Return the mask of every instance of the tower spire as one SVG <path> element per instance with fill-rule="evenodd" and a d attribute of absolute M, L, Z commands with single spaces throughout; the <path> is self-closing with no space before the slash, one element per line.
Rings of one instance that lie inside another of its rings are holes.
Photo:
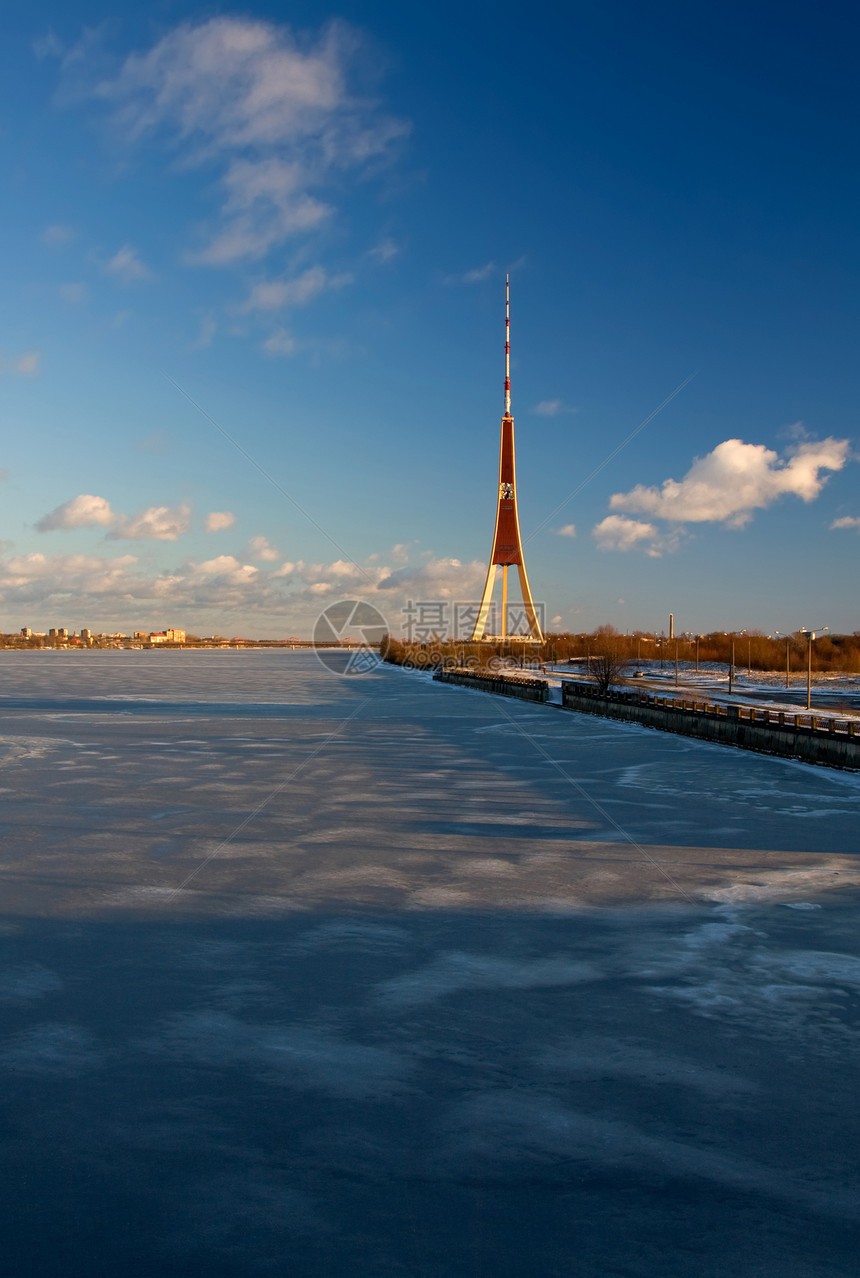
<path fill-rule="evenodd" d="M 506 310 L 505 333 L 505 416 L 510 416 L 511 403 L 510 388 L 510 301 L 509 274 L 506 274 Z"/>

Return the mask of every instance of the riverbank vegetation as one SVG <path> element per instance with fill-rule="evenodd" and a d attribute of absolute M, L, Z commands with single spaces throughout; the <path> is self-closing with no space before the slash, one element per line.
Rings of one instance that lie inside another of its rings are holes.
<path fill-rule="evenodd" d="M 437 668 L 444 665 L 493 670 L 503 666 L 541 666 L 545 664 L 570 663 L 599 678 L 608 671 L 614 678 L 645 666 L 682 664 L 707 666 L 733 663 L 738 670 L 801 673 L 807 669 L 808 642 L 803 632 L 774 636 L 755 631 L 713 632 L 704 635 L 686 634 L 671 639 L 644 630 L 623 634 L 609 626 L 602 626 L 589 633 L 551 633 L 541 645 L 512 638 L 474 643 L 443 638 L 417 643 L 386 636 L 381 643 L 381 656 L 390 663 L 417 668 Z M 813 672 L 836 674 L 860 674 L 860 631 L 852 634 L 824 634 L 815 639 L 812 648 Z"/>

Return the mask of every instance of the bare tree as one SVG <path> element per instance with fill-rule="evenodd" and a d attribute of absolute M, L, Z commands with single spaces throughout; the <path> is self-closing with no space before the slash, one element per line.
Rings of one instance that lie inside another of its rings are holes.
<path fill-rule="evenodd" d="M 627 646 L 623 637 L 612 633 L 599 633 L 592 642 L 590 665 L 599 694 L 605 696 L 613 685 L 623 681 L 624 673 L 629 663 L 627 652 Z"/>

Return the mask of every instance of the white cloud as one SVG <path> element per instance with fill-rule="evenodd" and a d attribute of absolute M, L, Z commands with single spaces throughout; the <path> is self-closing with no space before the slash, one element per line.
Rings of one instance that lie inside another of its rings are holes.
<path fill-rule="evenodd" d="M 342 584 L 352 581 L 362 581 L 372 585 L 373 577 L 371 573 L 363 570 L 360 566 L 350 561 L 340 559 L 327 564 L 311 564 L 303 569 L 304 580 L 315 585 L 325 583 L 330 586 L 332 581 Z"/>
<path fill-rule="evenodd" d="M 399 568 L 391 572 L 384 570 L 386 575 L 379 580 L 377 587 L 380 591 L 410 593 L 413 598 L 436 599 L 456 598 L 466 603 L 481 593 L 486 573 L 486 564 L 481 561 L 463 562 L 456 558 L 436 558 L 428 555 L 423 563 Z"/>
<path fill-rule="evenodd" d="M 576 527 L 572 524 L 567 524 L 557 530 L 557 534 L 561 536 L 572 538 L 576 536 Z"/>
<path fill-rule="evenodd" d="M 193 345 L 192 349 L 199 350 L 207 349 L 211 344 L 217 330 L 217 324 L 215 318 L 211 315 L 205 315 L 201 317 L 199 333 Z"/>
<path fill-rule="evenodd" d="M 166 432 L 159 430 L 155 430 L 150 432 L 141 438 L 137 446 L 141 452 L 147 453 L 153 455 L 160 455 L 169 451 L 170 445 L 170 437 Z"/>
<path fill-rule="evenodd" d="M 574 408 L 567 405 L 559 398 L 541 400 L 531 410 L 533 414 L 549 417 L 554 417 L 563 414 L 570 414 L 578 411 Z"/>
<path fill-rule="evenodd" d="M 61 300 L 71 305 L 79 304 L 86 300 L 88 293 L 86 285 L 80 282 L 72 282 L 60 286 L 58 292 Z"/>
<path fill-rule="evenodd" d="M 268 338 L 263 342 L 262 348 L 268 355 L 285 356 L 291 356 L 297 351 L 297 341 L 283 328 L 278 328 L 272 332 Z"/>
<path fill-rule="evenodd" d="M 23 602 L 33 599 L 49 602 L 54 597 L 76 600 L 84 596 L 96 596 L 115 593 L 136 561 L 136 557 L 127 555 L 111 559 L 82 555 L 47 556 L 40 553 L 32 553 L 20 556 L 3 557 L 0 561 L 0 596 L 6 602 Z"/>
<path fill-rule="evenodd" d="M 470 269 L 464 272 L 446 275 L 445 280 L 446 284 L 470 284 L 483 282 L 491 276 L 496 270 L 495 262 L 489 261 L 482 266 Z"/>
<path fill-rule="evenodd" d="M 396 571 L 376 562 L 378 555 L 358 566 L 343 558 L 329 563 L 285 562 L 279 566 L 258 567 L 232 554 L 219 555 L 202 562 L 186 561 L 153 569 L 149 557 L 141 561 L 134 556 L 61 555 L 3 555 L 0 550 L 0 602 L 6 612 L 27 608 L 21 623 L 41 612 L 45 624 L 74 623 L 84 625 L 97 621 L 108 630 L 137 628 L 146 615 L 171 616 L 186 627 L 206 626 L 236 631 L 235 616 L 242 616 L 251 627 L 255 618 L 266 617 L 262 632 L 277 630 L 278 620 L 308 632 L 324 603 L 343 596 L 374 599 L 397 633 L 404 627 L 403 609 L 408 599 L 433 599 L 470 602 L 479 598 L 486 567 L 482 562 L 465 563 L 422 553 L 420 564 Z"/>
<path fill-rule="evenodd" d="M 288 237 L 314 228 L 334 210 L 315 193 L 345 170 L 359 168 L 388 151 L 393 141 L 408 131 L 403 123 L 383 115 L 372 101 L 356 98 L 347 87 L 348 74 L 360 42 L 356 32 L 342 23 L 330 23 L 315 42 L 296 39 L 288 27 L 256 19 L 221 16 L 196 24 L 186 22 L 167 34 L 147 52 L 130 56 L 113 80 L 103 80 L 94 92 L 114 108 L 123 137 L 132 142 L 149 135 L 168 140 L 186 162 L 219 161 L 225 163 L 220 224 L 192 260 L 213 266 L 261 256 Z"/>
<path fill-rule="evenodd" d="M 261 258 L 273 247 L 291 236 L 311 230 L 331 215 L 333 208 L 302 190 L 307 178 L 299 166 L 272 159 L 263 161 L 240 159 L 230 164 L 222 180 L 226 193 L 222 209 L 223 228 L 215 233 L 204 248 L 187 256 L 191 264 L 218 266 L 227 265 L 239 260 Z"/>
<path fill-rule="evenodd" d="M 41 360 L 41 352 L 37 350 L 30 350 L 17 355 L 7 356 L 0 355 L 0 372 L 9 372 L 21 376 L 32 376 L 39 372 Z"/>
<path fill-rule="evenodd" d="M 392 260 L 400 254 L 400 248 L 391 237 L 384 237 L 373 247 L 368 251 L 366 256 L 380 264 L 384 264 Z"/>
<path fill-rule="evenodd" d="M 48 245 L 58 245 L 66 243 L 70 241 L 74 238 L 74 233 L 69 227 L 59 224 L 49 225 L 43 232 L 41 236 L 42 242 Z"/>
<path fill-rule="evenodd" d="M 124 245 L 105 263 L 103 268 L 105 272 L 114 276 L 124 284 L 129 284 L 151 278 L 151 271 L 141 260 L 136 250 L 131 245 Z"/>
<path fill-rule="evenodd" d="M 207 513 L 204 523 L 207 532 L 215 532 L 225 530 L 231 528 L 235 523 L 235 515 L 229 511 L 215 511 Z"/>
<path fill-rule="evenodd" d="M 495 270 L 495 263 L 491 261 L 480 267 L 467 270 L 462 277 L 463 282 L 468 283 L 482 282 L 491 276 Z"/>
<path fill-rule="evenodd" d="M 821 441 L 805 441 L 790 449 L 783 458 L 765 446 L 748 444 L 736 439 L 726 440 L 704 457 L 696 459 L 682 480 L 667 479 L 660 487 L 638 485 L 627 493 L 615 493 L 610 500 L 610 509 L 650 515 L 673 522 L 719 521 L 737 529 L 748 523 L 756 509 L 765 508 L 785 494 L 792 494 L 809 503 L 819 495 L 827 478 L 821 471 L 838 471 L 845 465 L 849 454 L 849 441 L 828 438 Z"/>
<path fill-rule="evenodd" d="M 115 512 L 105 498 L 90 494 L 81 494 L 56 508 L 37 521 L 36 528 L 41 532 L 72 529 L 89 526 L 101 526 L 109 529 L 107 536 L 109 540 L 128 539 L 175 540 L 189 529 L 191 509 L 187 503 L 173 509 L 167 506 L 153 506 L 131 517 Z"/>
<path fill-rule="evenodd" d="M 389 567 L 376 565 L 377 556 L 373 556 L 361 565 L 342 559 L 328 563 L 288 564 L 270 574 L 271 578 L 291 578 L 295 585 L 304 587 L 292 596 L 295 601 L 303 600 L 318 603 L 322 598 L 358 594 L 366 598 L 380 588 L 380 583 L 391 571 Z"/>
<path fill-rule="evenodd" d="M 341 288 L 353 282 L 353 275 L 346 273 L 331 275 L 321 266 L 313 266 L 296 278 L 264 281 L 253 286 L 247 299 L 240 309 L 244 312 L 259 310 L 276 310 L 288 306 L 303 305 L 321 292 Z"/>
<path fill-rule="evenodd" d="M 595 526 L 592 533 L 600 550 L 607 551 L 628 551 L 635 548 L 643 548 L 652 557 L 658 557 L 662 553 L 659 531 L 653 524 L 631 519 L 624 516 L 610 515 Z"/>
<path fill-rule="evenodd" d="M 197 565 L 192 565 L 192 573 L 200 576 L 219 579 L 232 585 L 245 584 L 252 581 L 257 577 L 258 569 L 252 565 L 243 564 L 232 555 L 221 555 Z"/>
<path fill-rule="evenodd" d="M 247 553 L 249 558 L 255 559 L 264 562 L 276 562 L 280 557 L 280 552 L 274 547 L 271 544 L 265 536 L 259 535 L 253 537 L 249 540 Z"/>
<path fill-rule="evenodd" d="M 97 495 L 81 494 L 56 508 L 37 521 L 36 528 L 41 532 L 90 526 L 111 526 L 117 518 L 107 500 Z"/>
<path fill-rule="evenodd" d="M 53 29 L 49 29 L 45 35 L 36 38 L 33 42 L 33 48 L 34 56 L 40 61 L 47 58 L 61 58 L 65 52 L 65 47 L 59 39 Z"/>
<path fill-rule="evenodd" d="M 830 525 L 830 530 L 854 528 L 860 531 L 860 517 L 855 517 L 845 516 L 834 520 Z"/>
<path fill-rule="evenodd" d="M 555 626 L 561 624 L 563 619 L 561 615 L 557 615 L 551 618 L 551 625 Z"/>
<path fill-rule="evenodd" d="M 175 508 L 164 506 L 153 506 L 134 516 L 118 516 L 108 536 L 109 540 L 129 539 L 173 541 L 189 530 L 191 510 L 189 505 L 183 504 Z"/>

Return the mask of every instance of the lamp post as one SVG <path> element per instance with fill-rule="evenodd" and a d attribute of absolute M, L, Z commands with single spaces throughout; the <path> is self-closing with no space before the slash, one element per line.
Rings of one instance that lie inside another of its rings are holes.
<path fill-rule="evenodd" d="M 812 649 L 815 638 L 820 634 L 829 630 L 829 627 L 819 627 L 814 630 L 810 629 L 802 629 L 801 632 L 807 639 L 808 644 L 807 679 L 807 710 L 811 710 L 812 682 Z"/>
<path fill-rule="evenodd" d="M 648 643 L 655 642 L 655 640 L 647 636 L 643 638 L 641 635 L 637 637 L 637 673 L 641 675 L 643 673 L 641 667 L 641 643 L 644 642 Z"/>
<path fill-rule="evenodd" d="M 790 689 L 790 647 L 791 637 L 788 635 L 782 635 L 778 631 L 774 633 L 778 637 L 784 637 L 786 643 L 785 666 L 785 685 L 786 689 Z"/>
<path fill-rule="evenodd" d="M 733 690 L 735 659 L 735 640 L 733 635 L 731 639 L 729 678 L 729 685 L 728 687 L 729 695 L 731 695 Z"/>

